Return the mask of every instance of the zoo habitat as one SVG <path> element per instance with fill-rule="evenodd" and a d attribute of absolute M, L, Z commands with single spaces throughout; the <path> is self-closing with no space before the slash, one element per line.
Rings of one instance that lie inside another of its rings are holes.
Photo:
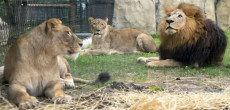
<path fill-rule="evenodd" d="M 207 110 L 228 110 L 230 105 L 230 90 L 229 86 L 230 82 L 230 49 L 229 45 L 230 31 L 230 0 L 224 0 L 116 0 L 0 0 L 0 106 L 0 110 L 30 109 L 47 110 L 67 110 L 71 109 L 78 110 Z"/>

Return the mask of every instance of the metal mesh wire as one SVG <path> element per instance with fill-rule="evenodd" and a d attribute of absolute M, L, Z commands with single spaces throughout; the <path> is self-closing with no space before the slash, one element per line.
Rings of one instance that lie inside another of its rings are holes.
<path fill-rule="evenodd" d="M 114 0 L 0 0 L 0 67 L 4 62 L 4 58 L 7 51 L 10 46 L 21 34 L 26 32 L 41 23 L 48 19 L 53 18 L 58 18 L 62 20 L 63 24 L 71 28 L 73 32 L 78 33 L 90 33 L 88 21 L 88 17 L 103 18 L 107 17 L 112 20 L 113 14 Z M 82 39 L 87 36 L 78 36 Z M 112 21 L 109 21 L 109 24 L 112 24 Z"/>

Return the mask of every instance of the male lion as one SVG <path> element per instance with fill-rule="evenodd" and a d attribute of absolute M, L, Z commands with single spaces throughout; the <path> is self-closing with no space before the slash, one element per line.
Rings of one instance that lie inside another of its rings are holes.
<path fill-rule="evenodd" d="M 5 82 L 9 83 L 8 92 L 9 99 L 21 108 L 32 108 L 37 105 L 38 100 L 33 96 L 45 96 L 52 99 L 52 101 L 56 101 L 56 103 L 63 103 L 71 101 L 71 96 L 65 94 L 63 90 L 61 85 L 60 78 L 67 79 L 67 83 L 71 76 L 65 73 L 71 72 L 66 68 L 69 68 L 68 62 L 60 55 L 73 55 L 78 52 L 79 52 L 82 45 L 82 41 L 71 31 L 69 27 L 62 25 L 61 21 L 53 18 L 46 21 L 34 28 L 30 31 L 20 36 L 16 41 L 11 47 L 8 52 L 6 56 L 4 69 L 3 78 Z M 69 86 L 74 86 L 70 79 Z"/>
<path fill-rule="evenodd" d="M 86 50 L 81 52 L 80 54 L 82 55 L 89 54 L 95 55 L 96 54 L 111 54 L 116 53 L 120 54 L 127 53 L 132 53 L 151 52 L 155 52 L 157 51 L 157 47 L 152 37 L 151 36 L 144 33 L 135 29 L 131 29 L 115 30 L 109 25 L 107 24 L 108 20 L 108 18 L 104 19 L 95 19 L 91 17 L 88 18 L 90 24 L 91 30 L 93 34 L 92 39 L 92 46 L 90 50 Z"/>
<path fill-rule="evenodd" d="M 156 57 L 145 58 L 143 57 L 138 58 L 138 62 L 147 62 L 146 67 L 153 67 L 157 66 L 166 67 L 187 66 L 196 67 L 201 67 L 209 64 L 220 65 L 222 61 L 224 56 L 227 43 L 227 38 L 223 31 L 215 24 L 209 19 L 206 19 L 204 14 L 197 6 L 185 4 L 181 4 L 176 7 L 166 7 L 165 10 L 166 15 L 160 24 L 158 29 L 161 42 L 160 49 L 159 47 L 160 58 Z"/>

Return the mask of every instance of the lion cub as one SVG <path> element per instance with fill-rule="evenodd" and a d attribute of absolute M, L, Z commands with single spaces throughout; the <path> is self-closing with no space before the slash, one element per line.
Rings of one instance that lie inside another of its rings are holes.
<path fill-rule="evenodd" d="M 140 31 L 135 29 L 131 29 L 115 30 L 111 26 L 107 24 L 108 22 L 108 18 L 104 19 L 95 19 L 91 17 L 88 18 L 90 24 L 91 30 L 93 34 L 92 39 L 92 46 L 90 50 L 85 50 L 79 53 L 82 55 L 89 54 L 95 55 L 96 54 L 111 54 L 116 53 L 120 54 L 127 53 L 132 53 L 151 52 L 155 52 L 158 50 L 156 45 L 152 37 Z"/>
<path fill-rule="evenodd" d="M 65 103 L 71 101 L 71 96 L 65 94 L 62 88 L 62 85 L 60 81 L 61 65 L 66 65 L 61 55 L 73 55 L 79 52 L 82 45 L 82 41 L 71 31 L 69 27 L 62 25 L 62 22 L 58 19 L 53 18 L 46 21 L 34 28 L 30 31 L 20 36 L 16 41 L 11 47 L 8 52 L 5 60 L 5 64 L 3 77 L 5 81 L 9 83 L 8 92 L 9 99 L 21 108 L 32 108 L 36 106 L 38 101 L 34 96 L 45 96 L 51 99 L 57 103 Z"/>

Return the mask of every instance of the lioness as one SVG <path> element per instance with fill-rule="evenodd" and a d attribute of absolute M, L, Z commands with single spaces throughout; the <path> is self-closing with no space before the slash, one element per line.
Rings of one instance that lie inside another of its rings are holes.
<path fill-rule="evenodd" d="M 88 18 L 90 24 L 91 30 L 93 34 L 92 39 L 92 45 L 90 50 L 86 50 L 79 53 L 82 55 L 89 54 L 95 55 L 96 54 L 111 54 L 116 53 L 120 54 L 127 53 L 132 53 L 151 52 L 155 52 L 157 51 L 157 47 L 152 37 L 140 31 L 135 29 L 131 29 L 115 30 L 111 26 L 107 24 L 108 20 L 108 18 L 102 19 L 95 19 L 91 17 Z"/>
<path fill-rule="evenodd" d="M 63 103 L 71 101 L 71 96 L 65 94 L 63 90 L 61 85 L 60 78 L 69 78 L 64 73 L 69 72 L 64 68 L 67 68 L 65 59 L 60 55 L 73 55 L 78 52 L 79 52 L 82 45 L 82 41 L 71 31 L 69 27 L 62 25 L 62 22 L 58 19 L 53 18 L 46 21 L 34 28 L 30 31 L 20 36 L 16 41 L 11 47 L 6 55 L 4 72 L 3 77 L 5 81 L 9 83 L 8 92 L 9 99 L 21 108 L 32 108 L 37 105 L 38 100 L 33 96 L 45 96 L 52 99 L 52 101 L 56 101 L 56 103 Z M 60 68 L 63 67 L 64 69 Z"/>

